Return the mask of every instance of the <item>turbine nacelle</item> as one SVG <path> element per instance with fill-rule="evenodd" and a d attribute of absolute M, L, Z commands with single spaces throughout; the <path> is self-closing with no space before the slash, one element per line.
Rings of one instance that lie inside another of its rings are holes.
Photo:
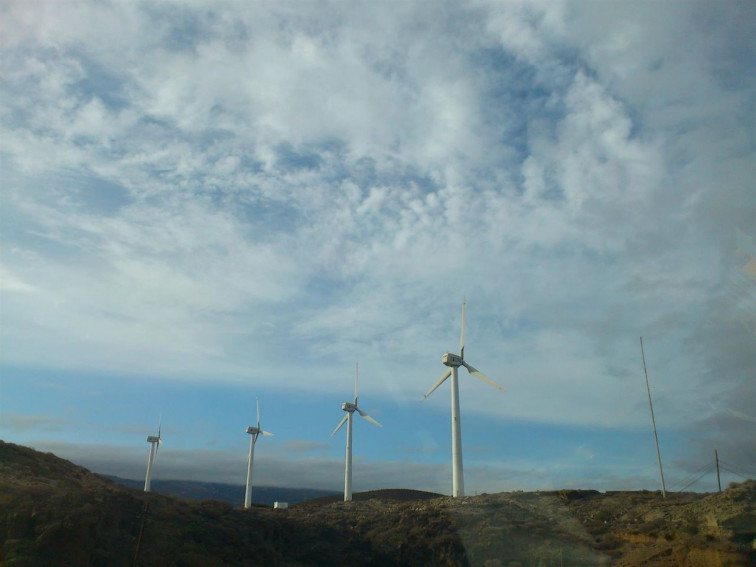
<path fill-rule="evenodd" d="M 251 434 L 260 434 L 261 432 L 260 428 L 249 426 L 246 429 L 246 433 Z"/>
<path fill-rule="evenodd" d="M 344 402 L 342 405 L 342 410 L 347 412 L 352 413 L 358 410 L 357 405 L 349 402 Z"/>
<path fill-rule="evenodd" d="M 447 352 L 442 355 L 442 363 L 447 366 L 452 367 L 458 367 L 464 365 L 463 359 L 461 356 Z"/>
<path fill-rule="evenodd" d="M 147 437 L 147 442 L 154 443 L 160 443 L 161 441 L 160 437 L 154 436 L 153 437 L 152 435 Z"/>

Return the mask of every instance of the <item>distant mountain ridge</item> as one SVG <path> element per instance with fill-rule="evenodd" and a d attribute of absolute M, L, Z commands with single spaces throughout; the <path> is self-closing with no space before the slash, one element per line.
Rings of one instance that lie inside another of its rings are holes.
<path fill-rule="evenodd" d="M 353 502 L 361 502 L 376 499 L 387 501 L 405 502 L 412 501 L 421 501 L 442 498 L 442 494 L 424 491 L 408 489 L 381 489 L 369 491 L 353 493 Z M 332 495 L 328 495 L 303 501 L 299 505 L 303 507 L 314 507 L 337 503 L 343 501 L 343 495 L 339 493 Z"/>
<path fill-rule="evenodd" d="M 243 485 L 237 485 L 196 481 L 174 480 L 153 480 L 151 482 L 151 491 L 160 494 L 180 497 L 190 500 L 214 500 L 226 502 L 236 507 L 243 505 L 245 488 Z M 285 502 L 292 504 L 317 498 L 338 496 L 340 492 L 307 488 L 295 488 L 260 486 L 254 486 L 252 492 L 252 503 L 271 506 L 276 502 Z M 122 486 L 131 488 L 142 489 L 144 485 L 144 480 L 127 479 L 111 475 L 99 475 Z"/>

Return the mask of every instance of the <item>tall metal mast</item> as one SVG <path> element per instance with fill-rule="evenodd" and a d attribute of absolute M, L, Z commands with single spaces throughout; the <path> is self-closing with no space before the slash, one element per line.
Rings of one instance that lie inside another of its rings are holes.
<path fill-rule="evenodd" d="M 658 463 L 662 489 L 662 497 L 666 499 L 666 490 L 662 466 L 657 432 L 654 415 L 652 402 L 647 372 L 644 352 L 643 347 L 642 337 L 640 337 L 640 344 L 642 355 L 645 379 L 652 422 Z"/>

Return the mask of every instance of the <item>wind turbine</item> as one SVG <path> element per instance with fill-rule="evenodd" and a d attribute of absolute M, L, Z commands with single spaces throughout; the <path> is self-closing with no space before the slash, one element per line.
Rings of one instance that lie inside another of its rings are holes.
<path fill-rule="evenodd" d="M 260 423 L 259 399 L 256 400 L 257 416 L 257 427 L 248 426 L 245 432 L 251 435 L 249 449 L 245 496 L 244 504 L 244 508 L 249 509 L 251 502 L 251 487 L 254 452 L 254 447 L 259 435 L 268 436 L 272 436 L 275 434 L 261 430 Z"/>
<path fill-rule="evenodd" d="M 356 411 L 360 416 L 379 427 L 383 427 L 380 423 L 361 410 L 357 405 L 358 393 L 358 366 L 356 363 L 355 370 L 354 403 L 344 402 L 341 409 L 347 413 L 332 432 L 329 438 L 332 438 L 339 429 L 347 422 L 346 456 L 344 492 L 344 501 L 352 501 L 352 439 L 353 413 Z"/>
<path fill-rule="evenodd" d="M 150 491 L 152 469 L 157 453 L 159 447 L 162 443 L 161 435 L 162 413 L 159 420 L 158 436 L 153 436 L 151 435 L 147 437 L 147 442 L 151 443 L 148 459 L 144 489 L 145 493 Z"/>
<path fill-rule="evenodd" d="M 453 497 L 464 496 L 464 485 L 462 455 L 458 376 L 458 368 L 463 365 L 470 374 L 484 382 L 502 391 L 505 389 L 499 385 L 487 376 L 464 361 L 465 333 L 466 299 L 463 299 L 462 312 L 462 320 L 460 346 L 460 354 L 456 355 L 448 352 L 442 355 L 442 363 L 450 368 L 444 372 L 437 382 L 423 395 L 423 401 L 451 375 L 452 449 L 452 455 Z"/>

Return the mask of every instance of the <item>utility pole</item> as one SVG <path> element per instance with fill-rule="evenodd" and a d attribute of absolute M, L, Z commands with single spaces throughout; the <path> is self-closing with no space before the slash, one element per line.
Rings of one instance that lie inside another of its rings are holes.
<path fill-rule="evenodd" d="M 133 566 L 137 567 L 139 558 L 141 545 L 145 524 L 147 517 L 149 506 L 150 501 L 146 499 L 145 504 L 143 511 L 141 524 L 139 532 L 137 537 L 135 553 L 133 562 Z"/>
<path fill-rule="evenodd" d="M 662 488 L 662 497 L 666 499 L 666 488 L 664 479 L 657 432 L 654 415 L 650 390 L 643 347 L 642 337 L 640 337 L 640 344 L 642 355 L 645 379 L 651 416 L 656 448 L 657 457 Z"/>
<path fill-rule="evenodd" d="M 721 493 L 721 487 L 720 476 L 719 463 L 717 450 L 715 448 L 715 457 L 716 469 L 718 488 L 718 492 Z"/>

